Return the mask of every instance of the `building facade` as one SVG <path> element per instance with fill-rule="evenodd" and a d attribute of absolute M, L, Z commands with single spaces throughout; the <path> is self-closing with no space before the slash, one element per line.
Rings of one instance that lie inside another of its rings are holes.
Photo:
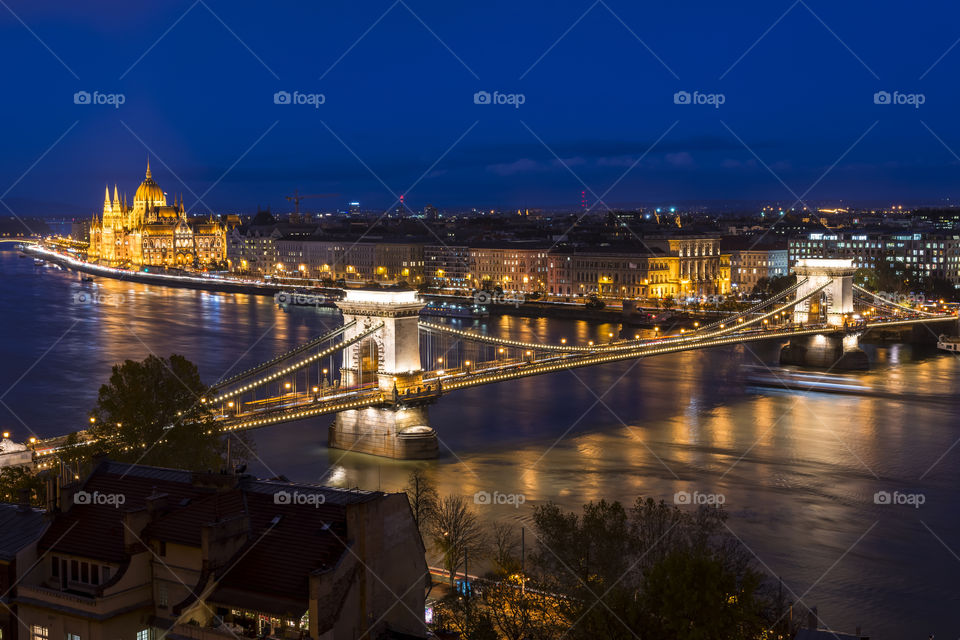
<path fill-rule="evenodd" d="M 737 292 L 750 293 L 761 279 L 765 278 L 769 279 L 789 275 L 788 249 L 744 249 L 742 250 L 731 250 L 730 255 L 731 289 Z"/>
<path fill-rule="evenodd" d="M 652 254 L 585 252 L 553 252 L 548 256 L 548 293 L 553 296 L 595 296 L 612 299 L 659 298 L 677 295 L 677 284 L 671 276 L 677 261 L 665 256 Z"/>
<path fill-rule="evenodd" d="M 945 279 L 960 288 L 960 233 L 947 231 L 906 232 L 890 231 L 818 232 L 790 238 L 788 259 L 791 267 L 803 258 L 840 258 L 851 259 L 855 267 L 861 269 L 877 269 L 885 260 L 888 264 L 901 263 L 924 277 Z"/>
<path fill-rule="evenodd" d="M 49 502 L 50 526 L 36 544 L 39 561 L 19 582 L 16 598 L 19 617 L 33 640 L 158 640 L 168 637 L 214 640 L 267 637 L 290 640 L 383 637 L 390 632 L 425 638 L 424 599 L 427 572 L 423 545 L 405 495 L 259 480 L 240 474 L 199 473 L 101 461 L 90 475 L 78 483 L 60 488 Z"/>
<path fill-rule="evenodd" d="M 121 199 L 115 185 L 112 200 L 107 187 L 101 218 L 94 217 L 90 224 L 88 255 L 89 260 L 112 266 L 127 266 L 137 268 L 149 266 L 187 268 L 217 266 L 226 261 L 227 253 L 226 228 L 215 220 L 188 219 L 182 200 L 168 206 L 166 195 L 153 179 L 148 161 L 145 178 L 135 192 L 132 207 L 125 196 Z"/>
<path fill-rule="evenodd" d="M 526 293 L 546 292 L 548 285 L 548 248 L 506 247 L 470 247 L 470 272 L 473 288 L 482 288 L 486 282 L 500 287 L 505 291 L 514 291 Z"/>

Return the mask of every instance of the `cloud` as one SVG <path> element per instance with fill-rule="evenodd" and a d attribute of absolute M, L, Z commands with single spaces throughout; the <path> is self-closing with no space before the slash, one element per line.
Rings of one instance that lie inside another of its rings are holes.
<path fill-rule="evenodd" d="M 522 158 L 513 162 L 489 165 L 487 170 L 502 176 L 508 176 L 535 171 L 543 170 L 542 165 L 528 158 Z"/>
<path fill-rule="evenodd" d="M 667 153 L 665 156 L 667 163 L 675 167 L 692 167 L 694 164 L 694 160 L 690 153 L 686 152 L 676 152 L 672 153 Z"/>

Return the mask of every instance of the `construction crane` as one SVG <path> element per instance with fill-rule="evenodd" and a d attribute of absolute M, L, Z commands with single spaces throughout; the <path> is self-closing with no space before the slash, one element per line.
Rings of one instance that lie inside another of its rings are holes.
<path fill-rule="evenodd" d="M 295 190 L 293 195 L 286 196 L 286 200 L 295 202 L 295 213 L 300 214 L 300 201 L 304 199 L 315 198 L 335 197 L 342 195 L 338 193 L 305 194 L 301 195 L 298 190 Z"/>

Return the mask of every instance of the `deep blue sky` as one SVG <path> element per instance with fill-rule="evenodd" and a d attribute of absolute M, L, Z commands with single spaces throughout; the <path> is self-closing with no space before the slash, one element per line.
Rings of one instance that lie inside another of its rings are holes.
<path fill-rule="evenodd" d="M 238 3 L 219 0 L 172 2 L 5 0 L 0 9 L 0 46 L 4 92 L 0 195 L 48 152 L 2 199 L 23 216 L 62 202 L 65 214 L 98 209 L 105 181 L 133 194 L 150 147 L 155 177 L 169 194 L 183 192 L 194 211 L 206 210 L 196 199 L 227 173 L 201 200 L 214 210 L 253 210 L 258 203 L 288 211 L 283 195 L 293 191 L 343 193 L 326 206 L 357 198 L 370 207 L 388 206 L 403 191 L 412 206 L 576 206 L 584 183 L 600 195 L 657 140 L 661 140 L 605 198 L 608 204 L 715 199 L 795 199 L 828 173 L 808 194 L 809 201 L 848 199 L 934 203 L 957 197 L 960 174 L 958 121 L 960 46 L 946 53 L 960 37 L 960 6 L 953 2 L 761 2 L 495 1 L 476 3 L 427 1 L 305 2 Z M 72 96 L 80 90 L 125 94 L 122 107 L 75 105 Z M 276 90 L 325 94 L 321 108 L 273 104 Z M 473 104 L 478 90 L 525 94 L 522 107 Z M 924 94 L 923 106 L 875 105 L 872 97 L 878 91 Z M 721 107 L 673 104 L 675 91 L 724 94 Z"/>

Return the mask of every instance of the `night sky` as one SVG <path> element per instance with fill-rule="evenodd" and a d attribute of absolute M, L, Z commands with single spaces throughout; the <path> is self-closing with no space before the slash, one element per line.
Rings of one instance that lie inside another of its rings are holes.
<path fill-rule="evenodd" d="M 338 207 L 359 199 L 365 208 L 387 207 L 403 192 L 411 207 L 576 207 L 585 188 L 591 204 L 601 196 L 607 205 L 715 200 L 778 200 L 784 204 L 859 201 L 946 204 L 959 196 L 958 72 L 960 63 L 960 6 L 952 2 L 627 2 L 622 0 L 443 2 L 415 0 L 251 3 L 204 0 L 177 2 L 1 0 L 0 43 L 4 92 L 0 198 L 19 215 L 93 212 L 100 207 L 105 182 L 133 194 L 150 153 L 155 177 L 170 196 L 183 192 L 191 212 L 255 211 L 257 204 L 288 212 L 284 194 L 332 192 L 343 194 L 310 206 Z M 521 94 L 524 104 L 474 104 L 478 91 Z M 123 94 L 123 105 L 75 104 L 74 94 Z M 323 96 L 324 104 L 274 104 L 277 91 Z M 675 104 L 680 90 L 704 101 L 724 104 Z M 881 90 L 908 104 L 875 104 Z"/>

